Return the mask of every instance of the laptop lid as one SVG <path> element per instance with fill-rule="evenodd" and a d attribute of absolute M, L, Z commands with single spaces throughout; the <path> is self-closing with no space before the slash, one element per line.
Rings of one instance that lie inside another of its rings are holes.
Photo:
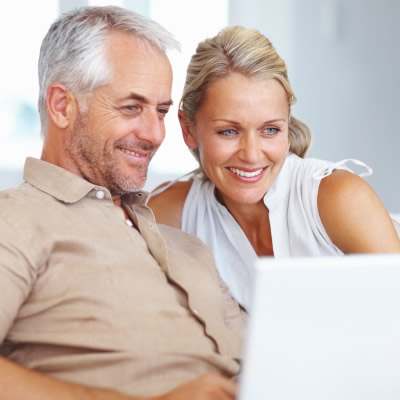
<path fill-rule="evenodd" d="M 285 259 L 261 258 L 257 262 L 251 307 L 249 311 L 249 322 L 244 349 L 243 367 L 239 382 L 239 400 L 338 400 L 400 399 L 400 255 L 351 255 L 342 257 L 289 258 Z"/>

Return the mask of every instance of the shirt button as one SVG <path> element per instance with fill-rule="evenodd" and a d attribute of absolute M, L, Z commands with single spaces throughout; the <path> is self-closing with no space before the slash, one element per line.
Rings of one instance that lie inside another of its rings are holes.
<path fill-rule="evenodd" d="M 105 193 L 102 191 L 97 191 L 96 194 L 97 199 L 103 199 L 105 197 Z"/>
<path fill-rule="evenodd" d="M 133 224 L 131 220 L 127 219 L 126 222 L 127 225 L 131 227 L 133 227 Z"/>
<path fill-rule="evenodd" d="M 153 229 L 153 224 L 151 223 L 149 223 L 149 228 L 152 229 Z"/>

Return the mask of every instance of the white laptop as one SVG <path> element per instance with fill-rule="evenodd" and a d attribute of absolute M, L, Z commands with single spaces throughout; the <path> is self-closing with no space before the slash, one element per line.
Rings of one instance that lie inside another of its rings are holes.
<path fill-rule="evenodd" d="M 306 258 L 290 258 L 284 259 L 262 258 L 257 262 L 252 303 L 249 313 L 249 322 L 244 350 L 243 370 L 239 380 L 239 400 L 389 400 L 400 399 L 400 255 L 353 255 L 341 257 Z"/>

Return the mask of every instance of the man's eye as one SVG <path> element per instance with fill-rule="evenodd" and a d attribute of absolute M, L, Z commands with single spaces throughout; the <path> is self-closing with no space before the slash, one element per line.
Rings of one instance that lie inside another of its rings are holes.
<path fill-rule="evenodd" d="M 128 112 L 135 112 L 140 111 L 140 106 L 137 104 L 129 104 L 131 105 L 127 105 L 123 106 L 123 110 L 124 110 Z"/>
<path fill-rule="evenodd" d="M 169 108 L 159 108 L 157 111 L 162 118 L 164 118 L 167 114 L 169 112 Z"/>

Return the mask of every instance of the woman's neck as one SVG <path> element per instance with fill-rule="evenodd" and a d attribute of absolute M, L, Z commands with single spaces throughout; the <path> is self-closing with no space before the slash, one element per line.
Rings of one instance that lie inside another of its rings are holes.
<path fill-rule="evenodd" d="M 273 246 L 270 223 L 269 216 L 269 211 L 262 199 L 258 202 L 253 204 L 245 204 L 237 203 L 228 199 L 224 199 L 219 195 L 217 190 L 216 194 L 218 201 L 225 206 L 244 232 L 250 243 L 258 256 L 269 255 L 273 255 Z"/>

